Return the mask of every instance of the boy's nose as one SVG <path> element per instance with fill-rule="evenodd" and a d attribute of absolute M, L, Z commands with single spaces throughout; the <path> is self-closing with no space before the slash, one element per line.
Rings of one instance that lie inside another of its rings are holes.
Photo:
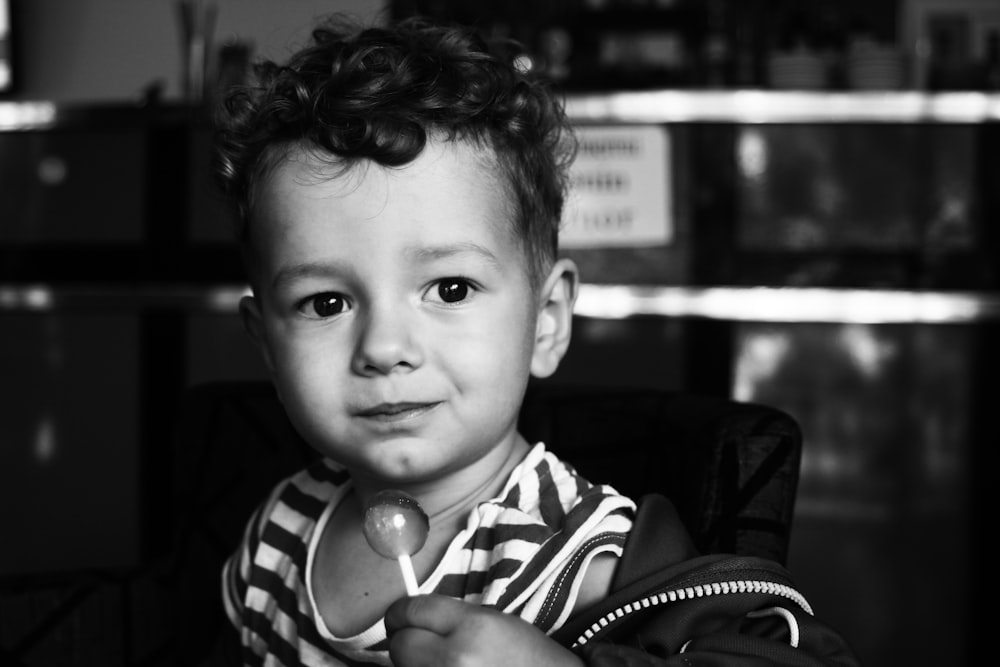
<path fill-rule="evenodd" d="M 362 375 L 381 374 L 411 370 L 419 366 L 422 361 L 422 355 L 417 342 L 413 324 L 407 314 L 405 308 L 390 305 L 370 309 L 366 317 L 362 318 L 353 361 L 354 371 Z"/>

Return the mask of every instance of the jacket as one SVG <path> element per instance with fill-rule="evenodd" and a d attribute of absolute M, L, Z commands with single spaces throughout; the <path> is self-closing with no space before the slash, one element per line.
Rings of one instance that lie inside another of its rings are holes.
<path fill-rule="evenodd" d="M 569 619 L 552 637 L 573 650 L 591 667 L 741 666 L 785 665 L 808 666 L 858 666 L 858 659 L 842 637 L 813 616 L 807 601 L 795 588 L 789 573 L 779 563 L 761 558 L 715 554 L 699 555 L 671 503 L 664 496 L 652 495 L 640 499 L 635 521 L 607 598 Z"/>

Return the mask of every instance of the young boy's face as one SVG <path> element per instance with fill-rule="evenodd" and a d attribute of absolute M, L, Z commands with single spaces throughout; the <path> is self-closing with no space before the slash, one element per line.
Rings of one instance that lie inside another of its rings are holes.
<path fill-rule="evenodd" d="M 283 163 L 263 187 L 254 219 L 255 295 L 240 304 L 247 326 L 258 341 L 290 417 L 314 448 L 373 482 L 401 484 L 434 481 L 517 447 L 516 419 L 529 373 L 551 374 L 569 341 L 553 343 L 556 320 L 571 309 L 576 276 L 571 264 L 559 262 L 538 294 L 530 285 L 525 254 L 513 233 L 505 188 L 476 150 L 461 142 L 431 141 L 416 162 L 394 170 L 366 163 L 335 176 L 302 151 Z"/>

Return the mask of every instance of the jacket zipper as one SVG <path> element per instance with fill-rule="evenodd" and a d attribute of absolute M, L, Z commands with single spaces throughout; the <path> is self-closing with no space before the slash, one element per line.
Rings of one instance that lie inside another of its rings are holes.
<path fill-rule="evenodd" d="M 804 597 L 792 587 L 778 583 L 760 580 L 735 580 L 696 585 L 675 589 L 648 596 L 626 604 L 606 614 L 586 630 L 575 640 L 574 647 L 582 645 L 591 640 L 597 633 L 630 614 L 654 606 L 692 598 L 741 593 L 762 593 L 776 595 L 790 599 L 812 616 L 813 611 Z"/>

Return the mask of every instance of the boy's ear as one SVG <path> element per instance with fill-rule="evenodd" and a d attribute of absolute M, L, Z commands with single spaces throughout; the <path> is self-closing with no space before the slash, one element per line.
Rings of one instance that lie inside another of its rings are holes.
<path fill-rule="evenodd" d="M 268 372 L 273 374 L 273 364 L 271 354 L 267 343 L 260 306 L 254 296 L 243 296 L 239 303 L 239 311 L 244 329 L 256 345 L 262 356 Z"/>
<path fill-rule="evenodd" d="M 539 302 L 540 306 L 536 327 L 534 347 L 530 370 L 532 375 L 538 378 L 548 377 L 554 373 L 566 352 L 571 339 L 573 310 L 577 294 L 579 277 L 576 265 L 570 259 L 560 259 L 554 264 L 550 273 L 541 290 Z"/>

